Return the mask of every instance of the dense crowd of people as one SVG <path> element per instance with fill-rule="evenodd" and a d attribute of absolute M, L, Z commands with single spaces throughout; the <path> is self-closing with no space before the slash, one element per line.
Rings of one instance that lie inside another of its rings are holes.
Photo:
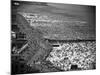
<path fill-rule="evenodd" d="M 48 60 L 52 62 L 55 66 L 59 67 L 64 70 L 70 70 L 71 69 L 71 65 L 77 65 L 79 69 L 80 68 L 84 70 L 91 69 L 93 68 L 93 63 L 95 63 L 96 59 L 96 50 L 95 52 L 96 48 L 95 50 L 96 45 L 95 47 L 95 42 L 79 42 L 77 43 L 65 43 L 61 45 L 58 47 L 54 47 L 53 51 L 52 51 L 47 59 Z"/>
<path fill-rule="evenodd" d="M 80 68 L 84 70 L 91 69 L 93 68 L 93 63 L 95 63 L 96 59 L 96 51 L 95 46 L 96 48 L 95 43 L 95 41 L 87 41 L 85 42 L 69 42 L 61 44 L 60 45 L 59 47 L 53 47 L 53 49 L 49 56 L 46 60 L 48 61 L 49 60 L 54 66 L 59 67 L 63 70 L 70 70 L 72 65 L 77 65 L 79 69 Z M 35 33 L 34 35 L 35 32 L 38 34 L 37 36 L 38 38 L 38 35 L 40 36 L 39 34 L 40 32 L 38 33 L 33 29 L 28 26 L 27 27 L 27 23 L 25 23 L 24 22 L 23 27 L 20 26 L 20 27 L 23 33 L 27 34 L 26 39 L 28 40 L 30 48 L 33 48 L 29 50 L 33 50 L 34 52 L 34 42 L 32 42 L 38 40 L 36 39 L 41 40 L 42 40 L 44 39 L 36 38 L 35 39 L 36 35 L 34 38 Z M 44 57 L 44 53 L 46 53 L 44 49 L 44 47 L 42 51 L 41 50 L 39 51 L 36 50 L 36 52 L 39 54 L 36 54 L 35 58 L 32 58 L 28 64 L 32 64 L 34 59 L 35 62 L 36 61 L 40 60 L 38 59 L 42 60 L 41 59 L 42 54 Z M 24 17 L 27 18 L 28 18 L 27 14 L 23 14 Z M 32 15 L 30 15 L 35 17 L 38 15 L 36 14 Z M 24 54 L 25 56 L 25 60 L 27 55 L 25 54 Z M 43 20 L 43 16 L 41 19 Z M 46 17 L 45 15 L 44 20 Z M 22 25 L 22 24 L 23 23 L 19 24 Z M 26 15 L 27 17 L 24 16 Z M 29 19 L 31 18 L 30 16 Z M 33 17 L 32 18 L 34 21 Z M 26 24 L 26 26 L 24 25 L 25 24 Z M 48 55 L 48 50 L 47 53 Z M 30 56 L 29 53 L 28 55 Z M 24 26 L 24 30 L 23 28 Z"/>
<path fill-rule="evenodd" d="M 39 21 L 40 23 L 44 23 L 45 22 L 45 23 L 62 23 L 63 22 L 64 23 L 65 22 L 65 23 L 79 23 L 80 24 L 80 23 L 83 23 L 83 24 L 86 23 L 85 21 L 78 21 L 77 19 L 76 20 L 73 20 L 72 18 L 68 17 L 67 18 L 62 15 L 58 15 L 56 14 L 56 15 L 53 15 L 53 14 L 48 14 L 47 12 L 46 15 L 45 14 L 39 14 L 39 13 L 36 14 L 36 13 L 33 14 L 33 13 L 19 13 L 22 14 L 30 24 L 30 25 L 34 25 L 34 22 L 36 24 L 37 23 L 39 24 Z M 41 24 L 41 25 L 44 25 L 44 24 Z M 35 25 L 36 27 L 37 25 Z M 46 24 L 46 25 L 48 25 Z M 70 19 L 71 19 L 71 20 Z"/>

